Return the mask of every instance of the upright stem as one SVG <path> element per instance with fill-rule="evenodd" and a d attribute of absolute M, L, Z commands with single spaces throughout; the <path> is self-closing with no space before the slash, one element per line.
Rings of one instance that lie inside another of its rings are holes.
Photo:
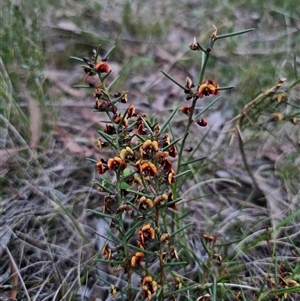
<path fill-rule="evenodd" d="M 188 123 L 185 129 L 185 130 L 181 146 L 179 152 L 178 161 L 177 174 L 179 174 L 181 170 L 181 163 L 183 156 L 183 151 L 185 146 L 185 142 L 188 136 L 190 130 L 191 124 L 194 122 L 193 117 L 198 97 L 194 97 L 192 103 L 188 120 Z M 200 86 L 204 78 L 205 71 L 209 57 L 209 53 L 207 52 L 202 52 L 202 59 L 201 68 L 199 76 L 198 87 Z M 212 48 L 213 44 L 213 42 L 212 42 L 210 47 Z M 177 195 L 175 195 L 176 199 Z"/>

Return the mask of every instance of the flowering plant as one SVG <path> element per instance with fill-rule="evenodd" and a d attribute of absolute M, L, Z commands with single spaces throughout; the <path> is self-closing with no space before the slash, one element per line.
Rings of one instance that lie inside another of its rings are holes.
<path fill-rule="evenodd" d="M 102 249 L 100 261 L 112 266 L 117 271 L 121 278 L 126 279 L 126 285 L 119 285 L 112 279 L 102 279 L 110 288 L 110 294 L 115 298 L 134 300 L 134 296 L 141 295 L 149 301 L 155 296 L 157 300 L 175 300 L 178 295 L 199 290 L 199 285 L 184 280 L 184 275 L 177 274 L 178 267 L 186 267 L 188 263 L 186 257 L 182 261 L 180 254 L 182 250 L 176 242 L 176 237 L 182 234 L 189 225 L 178 226 L 178 203 L 181 199 L 178 179 L 190 171 L 183 168 L 193 162 L 184 162 L 183 150 L 193 122 L 203 127 L 208 124 L 203 115 L 219 98 L 220 91 L 234 88 L 226 86 L 222 87 L 213 79 L 205 77 L 207 64 L 215 44 L 218 40 L 246 33 L 254 29 L 227 34 L 219 35 L 215 26 L 208 47 L 204 47 L 195 40 L 189 45 L 190 50 L 201 52 L 201 60 L 199 76 L 196 82 L 189 78 L 182 84 L 165 72 L 161 72 L 182 89 L 186 99 L 190 104 L 182 107 L 180 111 L 188 117 L 182 139 L 175 137 L 167 130 L 180 107 L 176 107 L 160 126 L 155 118 L 148 116 L 143 112 L 136 109 L 134 105 L 129 103 L 128 91 L 111 92 L 118 77 L 108 82 L 112 72 L 108 60 L 111 50 L 101 59 L 99 59 L 100 48 L 89 57 L 74 58 L 84 63 L 83 68 L 87 78 L 98 76 L 99 81 L 88 81 L 89 85 L 80 85 L 76 87 L 89 87 L 94 89 L 94 111 L 103 113 L 107 118 L 105 128 L 99 131 L 99 138 L 97 142 L 100 152 L 100 158 L 94 162 L 97 170 L 101 177 L 97 184 L 99 191 L 104 193 L 102 212 L 94 211 L 98 216 L 109 221 L 107 232 L 107 240 Z M 218 233 L 213 236 L 205 235 L 202 242 L 208 257 L 205 268 L 209 269 L 213 265 L 218 265 L 222 271 L 222 258 L 217 247 L 219 237 Z M 217 96 L 201 113 L 194 114 L 197 101 L 211 95 Z M 104 157 L 101 151 L 107 147 L 114 153 L 109 157 Z M 210 294 L 205 294 L 196 300 L 210 300 Z M 124 110 L 118 109 L 121 102 L 127 106 Z"/>

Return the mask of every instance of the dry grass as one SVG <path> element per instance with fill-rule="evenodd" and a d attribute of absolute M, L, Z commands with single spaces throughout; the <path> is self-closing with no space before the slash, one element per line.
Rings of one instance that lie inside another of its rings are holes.
<path fill-rule="evenodd" d="M 158 69 L 162 69 L 183 82 L 187 76 L 196 78 L 199 63 L 194 54 L 187 53 L 187 46 L 195 35 L 199 41 L 207 41 L 214 23 L 221 33 L 255 26 L 256 31 L 242 38 L 230 39 L 221 43 L 214 54 L 214 64 L 207 69 L 220 84 L 237 86 L 232 92 L 225 92 L 223 98 L 206 113 L 209 130 L 193 127 L 186 147 L 198 145 L 189 159 L 205 157 L 197 166 L 191 166 L 194 175 L 186 178 L 179 191 L 184 191 L 180 205 L 181 214 L 189 213 L 180 223 L 194 223 L 177 242 L 182 255 L 189 263 L 188 268 L 175 270 L 189 283 L 200 283 L 202 287 L 189 295 L 185 293 L 178 294 L 178 300 L 190 300 L 206 292 L 215 293 L 213 274 L 218 280 L 218 299 L 223 300 L 237 300 L 238 290 L 244 293 L 239 300 L 276 300 L 272 291 L 285 286 L 276 277 L 283 272 L 290 273 L 287 277 L 299 283 L 300 263 L 300 185 L 299 124 L 293 127 L 291 123 L 269 124 L 262 130 L 271 110 L 268 104 L 258 105 L 242 127 L 244 153 L 258 189 L 254 189 L 253 179 L 245 169 L 237 139 L 229 147 L 233 123 L 225 123 L 241 112 L 244 106 L 284 76 L 287 80 L 284 87 L 289 97 L 288 102 L 298 106 L 278 107 L 288 115 L 292 110 L 299 110 L 299 82 L 295 87 L 288 88 L 295 78 L 295 66 L 299 69 L 300 35 L 298 25 L 300 17 L 292 1 L 260 3 L 253 0 L 247 4 L 240 1 L 218 5 L 214 1 L 201 5 L 196 1 L 162 1 L 158 3 L 136 1 L 131 5 L 119 1 L 82 3 L 75 1 L 49 4 L 32 0 L 24 5 L 1 3 L 3 27 L 0 32 L 1 144 L 0 300 L 10 297 L 20 300 L 112 300 L 107 282 L 125 285 L 121 273 L 110 269 L 96 261 L 104 239 L 106 224 L 86 209 L 102 210 L 102 197 L 93 184 L 97 177 L 93 166 L 85 157 L 99 158 L 99 151 L 95 148 L 96 129 L 100 128 L 99 116 L 91 111 L 93 101 L 89 91 L 73 89 L 72 85 L 84 80 L 80 68 L 69 59 L 70 55 L 83 56 L 100 42 L 106 50 L 116 44 L 116 49 L 111 58 L 113 72 L 122 75 L 115 89 L 128 89 L 131 102 L 159 120 L 185 99 L 180 90 L 160 74 Z M 217 231 L 221 236 L 218 250 L 226 263 L 226 271 L 212 265 L 208 268 L 201 262 L 208 258 L 200 239 L 203 234 L 215 235 Z M 174 136 L 181 137 L 185 116 L 178 115 L 172 129 Z M 299 292 L 295 290 L 286 297 L 290 301 L 300 299 Z M 197 110 L 203 109 L 213 99 L 206 99 Z M 205 282 L 209 278 L 212 286 Z"/>

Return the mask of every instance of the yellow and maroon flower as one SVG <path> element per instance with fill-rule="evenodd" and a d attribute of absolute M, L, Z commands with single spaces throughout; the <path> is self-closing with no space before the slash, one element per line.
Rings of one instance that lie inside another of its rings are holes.
<path fill-rule="evenodd" d="M 152 297 L 152 293 L 153 294 L 157 291 L 158 285 L 157 287 L 157 282 L 153 280 L 151 276 L 145 276 L 142 280 L 142 289 L 144 292 L 145 297 L 147 297 L 148 301 L 150 301 Z"/>
<path fill-rule="evenodd" d="M 176 182 L 176 179 L 174 178 L 175 172 L 172 168 L 168 175 L 168 180 L 169 184 L 172 184 Z"/>
<path fill-rule="evenodd" d="M 141 265 L 141 263 L 143 259 L 145 256 L 146 255 L 142 252 L 138 251 L 139 252 L 136 252 L 134 256 L 131 259 L 131 266 L 134 267 L 138 265 Z"/>
<path fill-rule="evenodd" d="M 120 101 L 123 103 L 127 103 L 128 101 L 128 93 L 126 91 L 122 91 L 121 93 L 121 97 Z"/>
<path fill-rule="evenodd" d="M 141 122 L 138 122 L 137 133 L 139 135 L 146 135 L 148 134 L 148 130 L 146 129 L 145 128 L 144 122 L 143 121 L 139 121 Z"/>
<path fill-rule="evenodd" d="M 180 278 L 179 277 L 175 277 L 174 281 L 175 279 L 175 283 L 176 289 L 180 290 L 182 287 L 182 283 Z"/>
<path fill-rule="evenodd" d="M 113 297 L 114 298 L 116 299 L 117 297 L 117 291 L 116 287 L 112 284 L 110 286 L 110 290 L 109 291 L 110 293 Z"/>
<path fill-rule="evenodd" d="M 174 246 L 171 246 L 170 248 L 170 252 L 171 258 L 176 258 L 174 259 L 179 260 L 179 257 L 177 252 Z"/>
<path fill-rule="evenodd" d="M 157 206 L 163 205 L 168 199 L 168 198 L 167 194 L 163 194 L 154 198 L 154 204 Z"/>
<path fill-rule="evenodd" d="M 163 138 L 159 140 L 159 145 L 161 148 L 165 148 L 169 145 L 171 144 L 171 140 L 169 134 L 168 136 L 167 132 Z M 173 157 L 174 159 L 177 155 L 177 152 L 174 144 L 167 149 L 167 150 L 169 154 L 169 156 Z"/>
<path fill-rule="evenodd" d="M 128 108 L 127 113 L 128 118 L 130 118 L 134 116 L 135 116 L 135 107 L 132 103 Z"/>
<path fill-rule="evenodd" d="M 115 130 L 114 126 L 110 125 L 111 124 L 106 124 L 106 129 L 105 127 L 104 132 L 110 135 L 116 134 L 116 130 Z"/>
<path fill-rule="evenodd" d="M 219 88 L 219 84 L 217 84 L 211 79 L 204 79 L 202 82 L 202 83 L 198 89 L 197 97 L 201 98 L 204 96 L 214 95 L 218 95 L 220 92 Z"/>
<path fill-rule="evenodd" d="M 108 73 L 110 70 L 110 68 L 107 62 L 106 62 L 101 61 L 97 63 L 95 67 L 95 70 L 100 73 Z"/>
<path fill-rule="evenodd" d="M 144 196 L 142 196 L 139 201 L 138 205 L 138 209 L 141 210 L 147 210 L 153 208 L 154 204 L 152 200 L 148 198 L 147 198 Z"/>
<path fill-rule="evenodd" d="M 96 100 L 99 100 L 103 94 L 103 90 L 99 88 L 96 88 L 93 95 Z"/>
<path fill-rule="evenodd" d="M 131 211 L 132 210 L 132 206 L 127 204 L 123 204 L 119 206 L 116 211 L 117 214 L 121 212 Z"/>
<path fill-rule="evenodd" d="M 142 157 L 145 158 L 149 158 L 149 156 L 150 156 L 158 151 L 158 142 L 156 141 L 152 141 L 149 139 L 147 140 L 146 140 L 140 148 L 140 152 Z"/>
<path fill-rule="evenodd" d="M 120 115 L 122 114 L 115 114 L 113 117 L 113 121 L 117 124 L 119 124 L 122 120 L 122 125 L 125 127 L 129 126 L 128 125 L 128 119 L 126 118 L 124 118 Z"/>
<path fill-rule="evenodd" d="M 138 229 L 138 234 L 140 238 L 140 243 L 141 241 L 142 246 L 145 246 L 145 242 L 147 241 L 154 240 L 155 236 L 155 231 L 153 227 L 152 228 L 150 224 L 145 224 L 139 231 Z"/>
<path fill-rule="evenodd" d="M 102 142 L 102 140 L 100 137 L 97 142 L 97 147 L 101 149 L 104 147 L 107 147 L 109 145 L 108 142 L 104 141 L 106 142 Z"/>
<path fill-rule="evenodd" d="M 170 234 L 168 233 L 163 233 L 160 238 L 160 242 L 162 242 L 162 243 L 167 245 L 170 244 Z"/>
<path fill-rule="evenodd" d="M 103 248 L 101 254 L 102 252 L 102 256 L 107 260 L 110 260 L 112 256 L 112 251 L 108 244 L 109 243 L 106 243 Z"/>
<path fill-rule="evenodd" d="M 168 203 L 170 203 L 174 201 L 173 199 L 173 195 L 172 192 L 169 192 L 167 200 Z M 178 210 L 178 208 L 177 203 L 173 203 L 168 206 L 168 207 L 174 210 Z"/>
<path fill-rule="evenodd" d="M 136 164 L 139 168 L 140 173 L 144 175 L 145 176 L 153 176 L 157 174 L 157 167 L 151 162 L 147 160 L 143 160 L 141 159 L 137 161 Z"/>
<path fill-rule="evenodd" d="M 107 165 L 108 169 L 117 171 L 118 169 L 119 171 L 119 167 L 122 171 L 123 170 L 127 167 L 127 163 L 121 158 L 116 156 L 117 157 L 111 158 L 109 159 L 107 163 Z"/>
<path fill-rule="evenodd" d="M 167 158 L 169 155 L 169 153 L 167 152 L 160 152 L 156 154 L 156 158 L 158 158 L 158 162 L 161 166 L 164 172 L 166 173 L 172 170 L 172 165 L 171 161 Z"/>
<path fill-rule="evenodd" d="M 169 149 L 168 147 L 169 156 L 173 157 L 174 159 L 177 155 L 177 151 L 175 145 L 173 144 Z"/>
<path fill-rule="evenodd" d="M 121 159 L 125 161 L 126 162 L 130 161 L 134 161 L 135 157 L 135 155 L 133 151 L 130 147 L 127 146 L 126 148 L 121 150 L 120 153 L 120 155 Z"/>

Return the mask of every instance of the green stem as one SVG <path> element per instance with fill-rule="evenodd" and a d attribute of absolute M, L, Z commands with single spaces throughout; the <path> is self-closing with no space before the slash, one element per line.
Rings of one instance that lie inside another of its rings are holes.
<path fill-rule="evenodd" d="M 164 264 L 162 244 L 160 241 L 160 237 L 159 232 L 158 230 L 157 237 L 157 238 L 159 242 L 159 249 L 158 253 L 160 269 L 160 279 L 161 291 L 159 297 L 159 301 L 163 301 L 164 299 L 164 279 L 165 277 Z M 159 225 L 160 209 L 157 205 L 156 207 L 155 212 L 155 223 L 156 229 L 159 229 Z"/>
<path fill-rule="evenodd" d="M 188 120 L 188 123 L 185 129 L 185 130 L 181 146 L 179 152 L 178 161 L 177 174 L 180 173 L 181 166 L 181 162 L 183 157 L 183 151 L 185 146 L 185 142 L 188 136 L 190 129 L 191 125 L 193 122 L 193 118 L 195 107 L 197 102 L 197 98 L 195 97 L 194 96 L 193 100 Z M 202 52 L 202 61 L 201 68 L 199 76 L 198 87 L 200 86 L 204 78 L 204 76 L 207 64 L 209 57 L 209 53 L 205 52 Z M 210 46 L 212 51 L 214 42 L 215 41 L 212 41 Z M 176 192 L 177 191 L 174 191 L 175 195 L 175 199 L 177 197 Z"/>

